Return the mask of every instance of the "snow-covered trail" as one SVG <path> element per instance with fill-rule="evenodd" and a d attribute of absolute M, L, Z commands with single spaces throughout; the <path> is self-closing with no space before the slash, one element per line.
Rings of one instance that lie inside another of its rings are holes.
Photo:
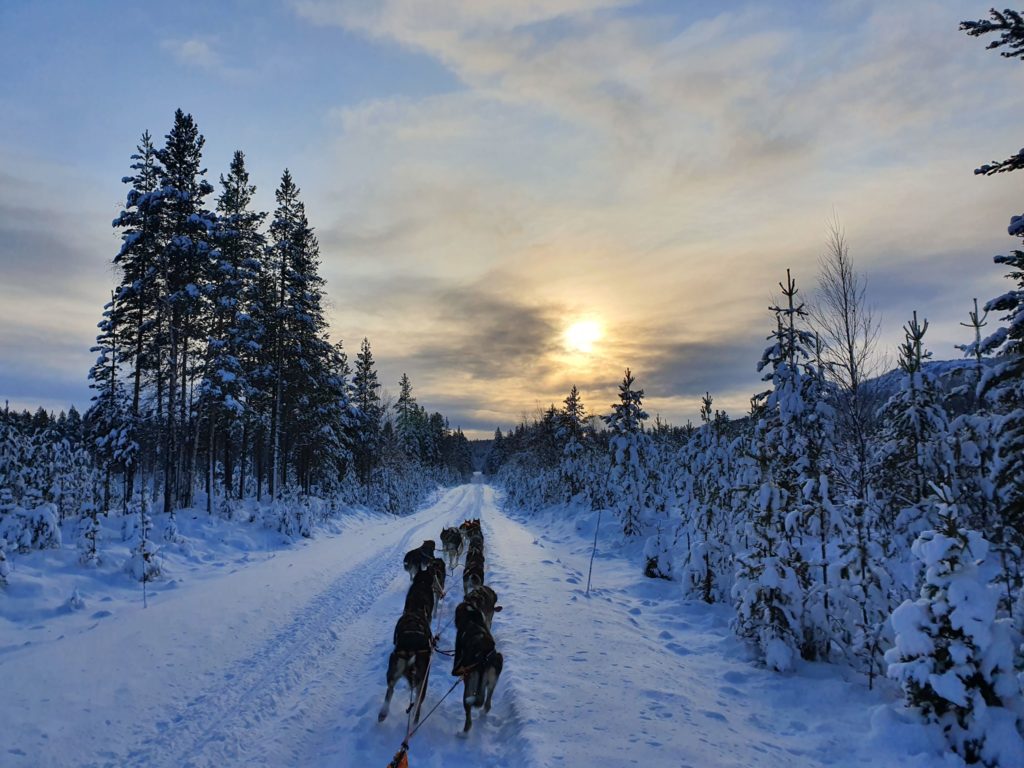
<path fill-rule="evenodd" d="M 0 766 L 311 766 L 318 768 L 385 766 L 405 735 L 407 688 L 399 683 L 387 721 L 377 724 L 393 627 L 402 610 L 409 579 L 401 567 L 404 552 L 466 518 L 482 518 L 486 539 L 487 583 L 497 590 L 504 611 L 495 615 L 493 631 L 506 665 L 489 714 L 476 713 L 471 734 L 462 738 L 461 684 L 411 740 L 410 763 L 415 768 L 524 768 L 528 766 L 785 766 L 926 766 L 929 757 L 869 738 L 871 708 L 881 700 L 824 665 L 812 665 L 797 675 L 781 676 L 753 667 L 728 629 L 726 609 L 684 604 L 675 584 L 641 578 L 636 563 L 623 556 L 599 555 L 591 596 L 584 596 L 589 537 L 567 521 L 521 521 L 500 511 L 493 488 L 476 482 L 450 490 L 434 505 L 408 518 L 356 518 L 342 531 L 244 565 L 229 573 L 165 591 L 150 607 L 116 605 L 114 615 L 76 624 L 57 621 L 22 630 L 26 643 L 0 646 Z M 460 570 L 455 571 L 439 611 L 443 648 L 454 647 L 454 630 L 448 623 L 462 594 Z M 436 654 L 424 711 L 430 710 L 451 684 L 451 659 Z"/>
<path fill-rule="evenodd" d="M 377 518 L 357 522 L 339 536 L 327 537 L 173 594 L 144 610 L 123 611 L 113 620 L 100 619 L 79 633 L 7 649 L 0 657 L 0 732 L 0 765 L 23 766 L 303 766 L 316 764 L 334 728 L 342 726 L 364 742 L 333 752 L 324 765 L 357 765 L 354 749 L 364 756 L 376 745 L 382 754 L 397 747 L 404 733 L 403 692 L 397 690 L 390 720 L 382 727 L 376 723 L 393 626 L 401 612 L 408 578 L 401 566 L 403 553 L 427 538 L 437 538 L 442 526 L 478 515 L 481 486 L 466 485 L 449 491 L 433 506 L 405 519 Z M 435 688 L 450 679 L 442 662 L 435 673 Z M 439 720 L 416 737 L 426 743 Z M 481 754 L 473 754 L 469 764 L 479 764 Z M 459 748 L 476 752 L 471 744 Z"/>
<path fill-rule="evenodd" d="M 514 700 L 523 714 L 522 733 L 538 766 L 660 766 L 710 768 L 730 766 L 796 768 L 825 765 L 886 767 L 933 766 L 933 755 L 908 756 L 907 745 L 871 738 L 871 711 L 881 703 L 878 696 L 841 679 L 837 667 L 809 664 L 800 675 L 781 675 L 753 666 L 728 627 L 728 609 L 683 602 L 676 583 L 641 578 L 636 561 L 613 555 L 598 556 L 589 598 L 585 593 L 592 530 L 582 537 L 570 521 L 542 523 L 516 521 L 495 509 L 492 489 L 484 488 L 483 525 L 488 544 L 488 583 L 496 590 L 505 609 L 500 615 L 506 671 L 498 691 Z M 601 533 L 615 536 L 613 520 Z"/>

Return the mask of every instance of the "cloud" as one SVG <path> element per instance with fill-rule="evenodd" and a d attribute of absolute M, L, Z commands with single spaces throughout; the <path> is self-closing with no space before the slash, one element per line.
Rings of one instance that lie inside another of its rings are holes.
<path fill-rule="evenodd" d="M 235 78 L 246 74 L 246 70 L 228 65 L 216 47 L 220 43 L 216 37 L 192 37 L 181 39 L 166 39 L 160 42 L 161 49 L 170 54 L 180 65 L 228 78 Z"/>
<path fill-rule="evenodd" d="M 988 258 L 1000 248 L 1013 189 L 1000 179 L 980 182 L 969 173 L 980 161 L 1016 148 L 1012 127 L 1023 117 L 1014 97 L 1022 74 L 962 36 L 946 5 L 928 0 L 899 4 L 864 2 L 777 12 L 753 4 L 714 9 L 636 2 L 559 2 L 429 3 L 416 0 L 369 2 L 306 0 L 292 4 L 308 20 L 428 54 L 454 72 L 462 86 L 450 92 L 418 97 L 383 97 L 335 110 L 330 219 L 321 230 L 324 251 L 338 250 L 349 280 L 361 282 L 388 271 L 432 283 L 404 310 L 380 282 L 381 305 L 396 308 L 366 332 L 401 353 L 427 396 L 444 385 L 429 372 L 434 360 L 462 368 L 468 389 L 496 376 L 503 390 L 490 401 L 512 416 L 540 401 L 561 400 L 565 383 L 582 382 L 604 403 L 626 365 L 632 366 L 665 416 L 677 420 L 696 414 L 696 397 L 706 389 L 727 398 L 733 411 L 757 388 L 755 364 L 771 321 L 766 308 L 776 282 L 790 267 L 809 295 L 833 205 L 848 230 L 853 256 L 867 275 L 895 340 L 902 315 L 929 293 L 951 306 L 934 315 L 935 340 L 953 349 L 955 296 L 987 295 L 997 281 Z M 603 349 L 582 368 L 562 355 L 556 339 L 569 316 L 591 311 L 609 326 Z M 535 356 L 511 343 L 507 352 L 524 373 L 476 350 L 500 348 L 504 325 L 490 326 L 485 303 L 460 303 L 447 292 L 455 286 L 483 286 L 483 297 L 514 297 L 511 308 L 495 307 L 496 323 L 522 323 L 524 345 L 541 351 Z M 337 324 L 372 320 L 360 307 L 365 293 L 350 309 L 339 303 Z M 942 272 L 956 277 L 939 287 Z"/>
<path fill-rule="evenodd" d="M 550 354 L 558 340 L 560 311 L 558 307 L 526 303 L 477 286 L 461 290 L 449 290 L 436 297 L 437 322 L 441 329 L 435 340 L 420 343 L 416 351 L 404 359 L 418 367 L 436 366 L 438 370 L 452 372 L 472 379 L 497 385 L 503 379 L 547 375 L 551 369 Z"/>

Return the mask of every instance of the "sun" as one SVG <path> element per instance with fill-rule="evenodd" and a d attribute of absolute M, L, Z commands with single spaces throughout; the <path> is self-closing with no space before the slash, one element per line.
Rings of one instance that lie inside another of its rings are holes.
<path fill-rule="evenodd" d="M 592 353 L 595 343 L 603 337 L 603 331 L 600 323 L 594 320 L 582 320 L 574 323 L 568 327 L 564 333 L 564 337 L 567 348 L 571 351 L 585 353 Z"/>

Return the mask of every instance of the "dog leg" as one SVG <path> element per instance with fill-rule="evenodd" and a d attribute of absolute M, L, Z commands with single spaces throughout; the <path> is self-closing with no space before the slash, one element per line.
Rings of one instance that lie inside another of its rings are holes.
<path fill-rule="evenodd" d="M 378 722 L 383 722 L 388 715 L 391 701 L 396 683 L 402 676 L 404 672 L 404 660 L 399 656 L 397 652 L 392 652 L 389 658 L 387 677 L 387 688 L 384 702 L 378 714 Z"/>
<path fill-rule="evenodd" d="M 476 699 L 475 693 L 476 687 L 477 673 L 473 672 L 464 679 L 464 694 L 463 701 L 465 713 L 465 720 L 463 733 L 467 733 L 471 729 L 472 723 L 472 718 L 471 711 Z"/>
<path fill-rule="evenodd" d="M 491 702 L 493 693 L 503 668 L 503 656 L 499 653 L 495 653 L 492 663 L 485 669 L 484 680 L 485 686 L 487 690 L 484 705 L 484 713 L 489 712 L 491 708 Z"/>
<path fill-rule="evenodd" d="M 425 665 L 425 673 L 418 691 L 417 700 L 421 697 L 425 698 L 427 688 L 429 680 L 429 665 Z M 414 723 L 418 723 L 421 715 L 421 711 L 417 711 L 415 716 Z"/>

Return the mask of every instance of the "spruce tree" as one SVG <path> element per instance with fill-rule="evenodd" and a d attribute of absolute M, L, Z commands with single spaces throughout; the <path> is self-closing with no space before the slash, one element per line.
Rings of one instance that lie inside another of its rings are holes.
<path fill-rule="evenodd" d="M 675 480 L 677 501 L 680 505 L 683 522 L 683 539 L 686 547 L 685 574 L 683 584 L 684 593 L 710 603 L 729 597 L 732 579 L 731 534 L 733 527 L 729 502 L 731 459 L 730 445 L 722 433 L 728 418 L 713 409 L 713 398 L 707 392 L 701 402 L 701 425 L 683 447 L 678 457 L 678 468 Z"/>
<path fill-rule="evenodd" d="M 559 472 L 565 487 L 565 501 L 571 501 L 587 489 L 587 467 L 589 443 L 586 439 L 586 411 L 577 387 L 574 384 L 564 402 L 564 407 L 561 413 L 561 423 L 559 436 L 563 444 L 559 466 Z"/>
<path fill-rule="evenodd" d="M 1024 742 L 1017 730 L 1017 715 L 1012 710 L 1020 700 L 1020 689 L 1013 670 L 1013 651 L 1008 619 L 997 619 L 998 592 L 990 583 L 991 568 L 986 566 L 988 543 L 978 532 L 960 527 L 955 506 L 940 503 L 938 529 L 923 531 L 911 547 L 924 568 L 924 581 L 917 601 L 906 600 L 891 616 L 896 635 L 895 646 L 886 653 L 889 676 L 903 687 L 907 703 L 927 722 L 939 725 L 953 750 L 970 763 L 982 763 L 989 766 L 1017 765 L 1024 759 Z"/>
<path fill-rule="evenodd" d="M 1004 324 L 978 346 L 987 354 L 996 354 L 996 363 L 982 382 L 981 390 L 994 403 L 998 424 L 998 455 L 992 465 L 991 478 L 996 488 L 999 520 L 996 544 L 1002 550 L 1024 548 L 1024 416 L 1024 250 L 1015 249 L 1006 254 L 994 256 L 994 262 L 1007 268 L 1006 276 L 1014 283 L 1011 289 L 985 303 L 986 312 L 999 312 Z M 1002 57 L 1024 61 L 1024 19 L 1020 12 L 1008 9 L 1002 12 L 992 9 L 989 19 L 962 22 L 960 28 L 972 36 L 998 35 L 988 43 L 988 49 L 999 49 Z M 987 176 L 1024 169 L 1024 149 L 1007 159 L 983 165 L 975 170 L 976 174 Z M 1015 238 L 1024 238 L 1024 215 L 1011 215 L 1007 234 Z"/>
<path fill-rule="evenodd" d="M 145 131 L 132 157 L 132 174 L 121 180 L 130 186 L 124 208 L 113 222 L 114 227 L 121 230 L 122 245 L 114 260 L 122 275 L 117 293 L 117 312 L 113 320 L 124 336 L 122 359 L 130 371 L 131 393 L 127 438 L 140 446 L 146 439 L 147 415 L 143 410 L 143 389 L 147 377 L 159 376 L 159 353 L 165 273 L 160 269 L 166 234 L 161 225 L 162 198 L 159 187 L 162 172 L 150 134 Z M 134 493 L 136 476 L 143 456 L 126 466 L 125 491 L 126 503 L 130 503 Z"/>
<path fill-rule="evenodd" d="M 353 439 L 353 450 L 357 474 L 364 487 L 369 484 L 371 473 L 378 459 L 382 412 L 377 374 L 369 340 L 364 337 L 356 360 L 352 384 L 353 402 L 358 412 Z"/>
<path fill-rule="evenodd" d="M 162 239 L 165 244 L 161 256 L 161 263 L 168 344 L 166 376 L 166 422 L 164 446 L 164 513 L 171 513 L 177 504 L 190 505 L 198 434 L 196 421 L 192 417 L 193 378 L 201 369 L 201 354 L 195 346 L 208 336 L 206 302 L 208 263 L 211 254 L 215 223 L 213 214 L 203 207 L 205 197 L 214 189 L 204 177 L 206 169 L 202 167 L 202 149 L 205 141 L 192 117 L 178 109 L 164 147 L 156 153 L 161 169 L 160 187 Z"/>
<path fill-rule="evenodd" d="M 937 383 L 924 364 L 932 355 L 924 348 L 923 340 L 928 328 L 927 320 L 919 321 L 915 310 L 912 318 L 904 327 L 905 339 L 899 350 L 899 368 L 904 377 L 901 388 L 883 407 L 883 427 L 877 458 L 880 489 L 887 499 L 887 512 L 882 521 L 883 528 L 898 538 L 894 545 L 902 551 L 923 530 L 934 527 L 934 518 L 930 517 L 935 501 L 933 486 L 949 484 L 952 461 L 949 437 L 949 420 L 942 403 Z"/>
<path fill-rule="evenodd" d="M 126 413 L 123 389 L 119 376 L 119 341 L 114 321 L 116 314 L 116 299 L 112 299 L 104 308 L 103 318 L 98 325 L 99 332 L 95 346 L 89 350 L 99 355 L 89 373 L 90 387 L 93 391 L 92 404 L 85 416 L 85 421 L 94 451 L 103 473 L 103 508 L 109 512 L 111 508 L 111 488 L 114 469 L 121 461 L 130 461 L 133 454 L 132 447 L 125 442 Z"/>
<path fill-rule="evenodd" d="M 757 398 L 753 450 L 759 471 L 758 492 L 748 497 L 749 547 L 739 558 L 734 593 L 738 603 L 737 627 L 741 635 L 756 642 L 769 666 L 781 669 L 791 668 L 796 652 L 811 660 L 828 655 L 831 608 L 828 596 L 828 544 L 837 523 L 829 492 L 830 454 L 826 438 L 831 428 L 831 411 L 824 399 L 824 381 L 817 354 L 817 338 L 803 325 L 807 312 L 797 298 L 798 290 L 788 270 L 786 281 L 780 284 L 784 301 L 772 308 L 777 326 L 757 368 L 773 388 Z"/>
<path fill-rule="evenodd" d="M 602 418 L 608 426 L 611 467 L 608 478 L 608 494 L 627 538 L 649 534 L 645 547 L 645 575 L 650 577 L 671 578 L 673 565 L 671 552 L 676 533 L 668 519 L 656 446 L 643 427 L 648 415 L 642 406 L 643 389 L 633 389 L 636 381 L 628 367 L 619 388 L 619 402 L 612 405 L 612 413 Z"/>
<path fill-rule="evenodd" d="M 407 374 L 403 372 L 399 384 L 399 397 L 395 405 L 396 417 L 395 427 L 400 448 L 407 457 L 414 457 L 419 455 L 419 437 L 421 417 L 415 398 L 412 392 L 412 386 Z"/>
<path fill-rule="evenodd" d="M 259 230 L 266 214 L 249 209 L 257 187 L 250 185 L 243 152 L 235 151 L 228 175 L 219 177 L 222 190 L 217 202 L 217 222 L 214 237 L 216 248 L 208 265 L 210 315 L 206 370 L 201 392 L 207 424 L 207 508 L 212 513 L 214 482 L 218 438 L 224 445 L 224 493 L 226 498 L 232 496 L 231 445 L 233 437 L 244 440 L 240 426 L 253 420 L 249 404 L 258 376 L 254 362 L 263 343 L 258 289 L 263 267 L 264 238 Z"/>

